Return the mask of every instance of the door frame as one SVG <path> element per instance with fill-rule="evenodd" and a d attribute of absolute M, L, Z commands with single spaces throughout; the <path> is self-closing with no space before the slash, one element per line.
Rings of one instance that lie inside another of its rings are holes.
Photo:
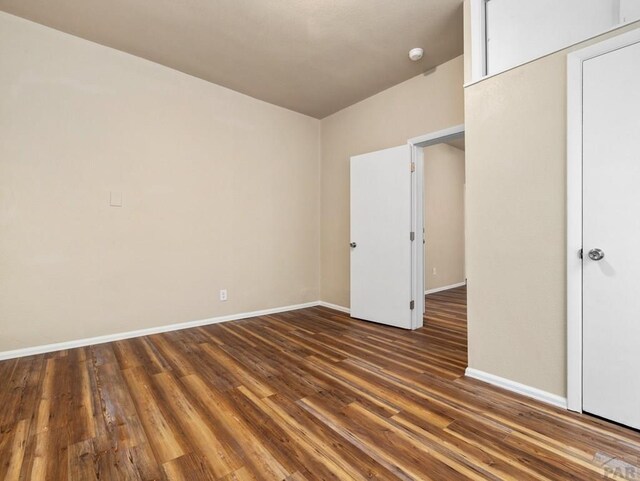
<path fill-rule="evenodd" d="M 567 406 L 570 411 L 582 412 L 583 394 L 583 310 L 583 268 L 580 253 L 583 246 L 582 240 L 583 232 L 583 185 L 582 181 L 583 139 L 583 65 L 585 61 L 640 42 L 640 27 L 568 54 L 567 59 L 567 197 L 567 233 L 566 256 L 567 301 Z"/>
<path fill-rule="evenodd" d="M 446 142 L 464 136 L 465 128 L 464 123 L 409 139 L 407 143 L 411 146 L 411 153 L 412 161 L 415 165 L 415 171 L 412 177 L 412 190 L 415 194 L 412 199 L 412 228 L 415 233 L 415 240 L 412 244 L 412 287 L 415 307 L 412 313 L 412 330 L 423 326 L 423 315 L 425 311 L 425 257 L 424 240 L 425 236 L 424 219 L 424 161 L 422 148 Z"/>

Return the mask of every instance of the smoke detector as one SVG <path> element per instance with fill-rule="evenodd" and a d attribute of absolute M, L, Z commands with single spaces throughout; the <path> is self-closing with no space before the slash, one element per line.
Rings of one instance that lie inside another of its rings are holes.
<path fill-rule="evenodd" d="M 409 58 L 413 61 L 417 61 L 423 58 L 424 50 L 421 48 L 414 48 L 409 51 Z"/>

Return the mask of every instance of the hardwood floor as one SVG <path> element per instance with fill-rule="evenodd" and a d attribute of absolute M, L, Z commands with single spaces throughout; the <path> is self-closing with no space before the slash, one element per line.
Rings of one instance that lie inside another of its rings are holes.
<path fill-rule="evenodd" d="M 577 479 L 601 479 L 625 472 L 640 480 L 640 470 L 632 471 L 640 455 L 640 434 L 587 416 L 572 414 L 463 377 L 466 361 L 465 290 L 461 288 L 429 296 L 425 327 L 413 333 L 354 320 L 341 313 L 321 307 L 0 362 L 0 480 L 94 481 L 129 480 L 336 480 Z"/>

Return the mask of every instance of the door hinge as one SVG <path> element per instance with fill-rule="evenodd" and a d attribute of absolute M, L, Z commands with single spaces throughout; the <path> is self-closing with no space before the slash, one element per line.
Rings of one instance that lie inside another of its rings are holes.
<path fill-rule="evenodd" d="M 583 259 L 583 249 L 580 249 L 578 255 L 580 259 Z"/>
<path fill-rule="evenodd" d="M 414 241 L 415 239 L 415 232 L 411 231 L 413 232 L 410 232 L 410 241 Z"/>
<path fill-rule="evenodd" d="M 411 162 L 411 171 L 412 173 L 415 172 L 415 162 Z"/>
<path fill-rule="evenodd" d="M 415 308 L 415 301 L 413 300 L 411 301 L 410 302 L 410 310 L 414 310 Z"/>

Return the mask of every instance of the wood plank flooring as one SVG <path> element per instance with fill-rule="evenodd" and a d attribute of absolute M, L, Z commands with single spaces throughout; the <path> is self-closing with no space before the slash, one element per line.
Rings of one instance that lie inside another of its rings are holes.
<path fill-rule="evenodd" d="M 587 416 L 572 414 L 463 377 L 466 360 L 466 292 L 461 288 L 429 296 L 425 327 L 413 333 L 354 320 L 341 313 L 321 307 L 0 362 L 0 481 L 217 480 L 405 480 L 510 479 L 517 480 L 604 479 L 625 473 L 628 479 L 639 479 L 640 434 Z"/>

